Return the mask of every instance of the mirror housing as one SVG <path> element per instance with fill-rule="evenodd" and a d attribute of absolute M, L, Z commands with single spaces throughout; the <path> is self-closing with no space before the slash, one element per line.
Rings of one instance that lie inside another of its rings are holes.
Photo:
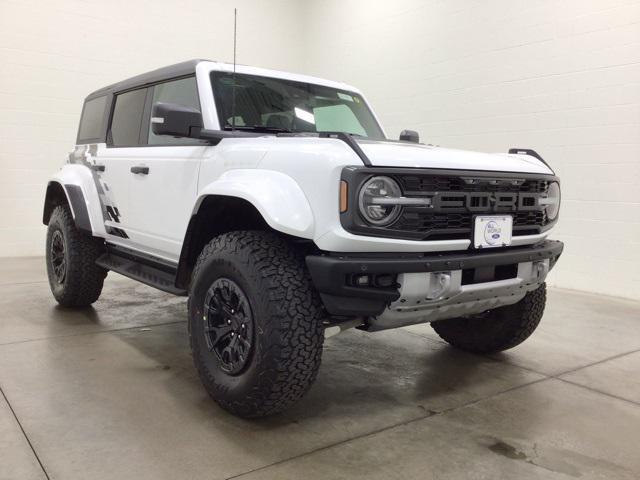
<path fill-rule="evenodd" d="M 199 138 L 200 131 L 203 127 L 202 116 L 201 112 L 192 108 L 175 104 L 158 102 L 153 105 L 151 119 L 152 130 L 155 135 L 169 135 L 175 137 L 184 137 Z"/>
<path fill-rule="evenodd" d="M 418 132 L 412 130 L 408 130 L 404 129 L 400 134 L 399 139 L 401 141 L 405 141 L 413 143 L 419 143 L 419 136 Z"/>

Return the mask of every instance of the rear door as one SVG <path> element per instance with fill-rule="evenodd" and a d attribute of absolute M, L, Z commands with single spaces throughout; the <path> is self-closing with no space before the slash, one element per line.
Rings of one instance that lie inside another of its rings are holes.
<path fill-rule="evenodd" d="M 127 216 L 127 223 L 134 246 L 148 253 L 177 262 L 197 193 L 198 175 L 201 162 L 210 147 L 204 141 L 193 139 L 154 135 L 150 127 L 150 121 L 152 105 L 159 102 L 176 104 L 201 110 L 195 76 L 191 76 L 162 82 L 148 88 L 140 133 L 140 147 L 128 152 L 129 168 L 129 192 Z"/>
<path fill-rule="evenodd" d="M 132 233 L 135 226 L 131 210 L 130 193 L 131 173 L 130 169 L 133 157 L 140 147 L 142 120 L 149 88 L 138 88 L 115 95 L 106 142 L 107 148 L 100 152 L 100 160 L 103 170 L 99 173 L 105 222 L 105 229 L 107 233 L 107 240 L 116 244 L 132 247 L 138 241 Z"/>

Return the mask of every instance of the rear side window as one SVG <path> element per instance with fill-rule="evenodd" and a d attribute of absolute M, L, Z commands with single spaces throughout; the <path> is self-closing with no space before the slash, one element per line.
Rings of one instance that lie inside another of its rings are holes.
<path fill-rule="evenodd" d="M 190 77 L 158 84 L 153 87 L 153 93 L 152 106 L 160 102 L 174 104 L 200 110 L 197 86 L 195 77 Z M 148 145 L 184 145 L 205 144 L 208 142 L 190 138 L 179 138 L 162 135 L 155 135 L 152 131 L 151 125 L 148 129 Z"/>
<path fill-rule="evenodd" d="M 107 101 L 107 96 L 102 96 L 86 101 L 83 108 L 79 129 L 77 142 L 78 144 L 85 143 L 99 142 L 104 141 L 105 125 L 105 112 Z"/>
<path fill-rule="evenodd" d="M 123 147 L 138 146 L 140 142 L 140 135 L 147 91 L 147 88 L 127 92 L 116 96 L 114 109 L 112 117 L 110 133 L 110 145 L 117 147 Z"/>

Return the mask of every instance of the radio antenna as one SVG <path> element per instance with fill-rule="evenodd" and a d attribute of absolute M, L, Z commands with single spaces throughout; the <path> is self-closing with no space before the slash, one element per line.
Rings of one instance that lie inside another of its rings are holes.
<path fill-rule="evenodd" d="M 232 88 L 232 107 L 231 111 L 232 115 L 232 131 L 236 130 L 235 129 L 236 119 L 235 113 L 236 95 L 236 49 L 237 27 L 237 8 L 234 8 L 234 13 L 233 52 L 233 72 L 232 79 L 233 83 Z"/>

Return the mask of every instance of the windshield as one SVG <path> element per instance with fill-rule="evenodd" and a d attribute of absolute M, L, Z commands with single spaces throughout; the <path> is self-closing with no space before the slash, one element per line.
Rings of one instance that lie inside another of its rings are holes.
<path fill-rule="evenodd" d="M 240 74 L 235 74 L 235 129 L 283 132 L 343 132 L 373 139 L 385 139 L 381 129 L 361 96 L 355 93 L 319 85 L 274 78 Z M 222 130 L 232 128 L 233 118 L 232 110 L 233 96 L 233 73 L 213 72 L 211 78 Z"/>

